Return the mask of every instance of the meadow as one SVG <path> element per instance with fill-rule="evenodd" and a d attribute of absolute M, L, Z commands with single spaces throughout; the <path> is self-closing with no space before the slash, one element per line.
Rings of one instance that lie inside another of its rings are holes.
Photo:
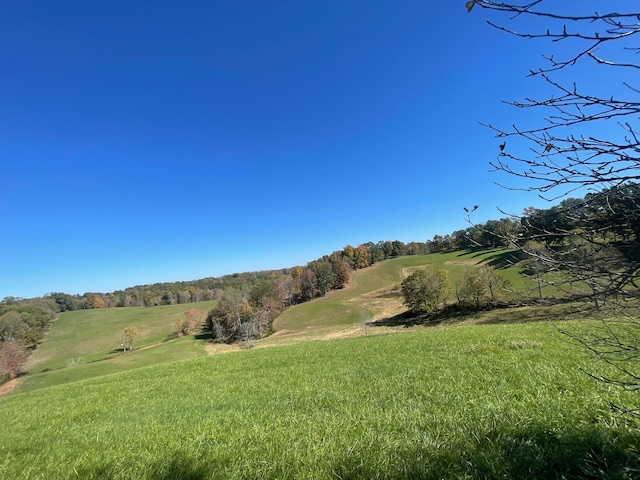
<path fill-rule="evenodd" d="M 150 365 L 203 356 L 213 351 L 228 351 L 225 347 L 205 345 L 206 334 L 166 342 L 173 332 L 173 324 L 189 308 L 198 308 L 204 317 L 217 302 L 209 301 L 190 304 L 161 306 L 150 308 L 135 307 L 83 310 L 62 313 L 54 323 L 45 341 L 34 353 L 27 367 L 30 374 L 22 378 L 14 392 L 24 392 L 36 389 Z M 274 330 L 280 334 L 287 333 L 288 341 L 295 335 L 298 341 L 307 340 L 309 331 L 314 339 L 325 333 L 342 332 L 359 326 L 364 322 L 378 319 L 390 310 L 395 314 L 404 310 L 398 291 L 386 294 L 405 277 L 407 269 L 429 264 L 446 267 L 452 274 L 453 281 L 462 277 L 462 271 L 505 251 L 498 250 L 478 253 L 456 253 L 403 257 L 382 262 L 353 274 L 348 288 L 330 293 L 326 297 L 290 308 L 274 322 Z M 122 353 L 122 332 L 129 325 L 139 329 L 133 352 Z M 258 342 L 257 346 L 285 343 L 281 334 Z M 522 283 L 516 269 L 501 270 Z M 382 296 L 382 302 L 375 297 L 379 292 Z"/>
<path fill-rule="evenodd" d="M 406 311 L 402 303 L 402 297 L 399 287 L 400 282 L 416 268 L 427 266 L 446 269 L 449 273 L 451 286 L 450 303 L 455 301 L 455 285 L 460 284 L 466 271 L 477 266 L 495 263 L 501 276 L 510 283 L 511 289 L 533 295 L 537 294 L 536 285 L 534 281 L 522 275 L 522 269 L 516 266 L 508 267 L 511 251 L 503 249 L 475 251 L 461 251 L 423 255 L 406 256 L 384 261 L 362 270 L 355 271 L 350 277 L 349 286 L 343 290 L 331 291 L 324 297 L 294 306 L 283 312 L 274 322 L 274 331 L 301 332 L 339 326 L 355 325 L 373 321 L 387 320 Z M 542 292 L 546 295 L 558 294 L 549 286 L 545 286 Z M 502 291 L 502 295 L 509 297 L 509 293 Z"/>
<path fill-rule="evenodd" d="M 132 307 L 73 311 L 60 314 L 48 333 L 45 342 L 36 349 L 28 365 L 30 374 L 20 379 L 16 392 L 23 392 L 58 384 L 70 382 L 144 366 L 207 355 L 204 342 L 193 336 L 167 341 L 173 333 L 173 324 L 188 308 L 198 308 L 204 317 L 217 302 L 209 301 L 190 304 L 160 306 L 151 308 Z M 139 329 L 133 352 L 122 353 L 122 331 L 130 325 Z"/>
<path fill-rule="evenodd" d="M 594 381 L 579 369 L 591 367 L 589 359 L 546 322 L 520 324 L 420 327 L 398 334 L 372 336 L 249 350 L 148 367 L 0 398 L 0 478 L 25 479 L 41 478 L 188 479 L 244 478 L 638 478 L 640 471 L 638 428 L 609 410 L 606 401 L 626 401 L 622 392 Z"/>
<path fill-rule="evenodd" d="M 299 478 L 312 479 L 383 478 L 387 479 L 494 478 L 640 478 L 640 426 L 627 416 L 612 411 L 608 402 L 633 405 L 638 396 L 596 381 L 586 373 L 609 373 L 558 331 L 558 326 L 575 328 L 585 324 L 584 312 L 572 304 L 500 309 L 419 324 L 396 324 L 405 317 L 398 283 L 416 267 L 427 264 L 447 268 L 454 285 L 470 267 L 504 258 L 504 250 L 401 257 L 355 272 L 347 288 L 287 310 L 274 323 L 275 334 L 252 345 L 229 346 L 206 344 L 206 333 L 167 341 L 173 321 L 194 305 L 205 314 L 215 303 L 71 312 L 61 315 L 33 359 L 33 373 L 22 378 L 14 393 L 0 398 L 0 478 L 175 479 Z M 132 352 L 118 354 L 118 333 L 131 324 L 142 332 Z M 516 267 L 500 271 L 518 289 L 532 285 Z M 69 367 L 68 359 L 80 357 L 87 360 Z"/>
<path fill-rule="evenodd" d="M 215 301 L 190 304 L 161 306 L 150 308 L 137 307 L 83 310 L 62 313 L 54 323 L 45 341 L 35 352 L 28 366 L 29 374 L 21 379 L 14 391 L 23 392 L 145 366 L 181 360 L 241 348 L 206 345 L 207 333 L 166 342 L 173 332 L 173 323 L 189 308 L 198 308 L 204 316 L 215 306 Z M 371 267 L 353 272 L 348 288 L 331 292 L 324 297 L 288 308 L 272 324 L 277 335 L 255 342 L 256 347 L 363 334 L 362 328 L 366 323 L 389 320 L 405 312 L 398 284 L 414 269 L 428 264 L 449 270 L 452 285 L 460 282 L 465 271 L 478 265 L 494 262 L 505 265 L 510 259 L 510 252 L 502 249 L 399 257 L 381 262 Z M 519 268 L 500 268 L 500 273 L 517 291 L 533 290 L 533 282 L 521 275 Z M 122 331 L 129 325 L 139 328 L 133 352 L 121 353 Z M 553 294 L 547 286 L 545 294 Z M 482 318 L 489 319 L 491 315 L 486 313 Z M 451 302 L 456 300 L 452 290 Z M 386 332 L 378 328 L 375 333 Z M 497 311 L 492 317 L 501 316 Z"/>

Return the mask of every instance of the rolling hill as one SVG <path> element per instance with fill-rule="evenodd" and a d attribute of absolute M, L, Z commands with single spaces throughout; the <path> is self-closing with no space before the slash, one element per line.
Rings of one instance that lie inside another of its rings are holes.
<path fill-rule="evenodd" d="M 632 394 L 595 381 L 582 371 L 595 368 L 583 350 L 567 341 L 544 317 L 582 318 L 566 306 L 512 308 L 449 319 L 434 325 L 388 326 L 404 312 L 397 286 L 414 268 L 427 264 L 448 268 L 453 283 L 476 264 L 499 261 L 504 250 L 401 257 L 355 272 L 348 287 L 285 311 L 274 323 L 275 335 L 255 342 L 255 348 L 208 344 L 204 334 L 168 340 L 173 322 L 190 306 L 206 312 L 214 303 L 70 312 L 61 315 L 33 359 L 30 373 L 13 394 L 0 398 L 0 477 L 16 479 L 44 478 L 183 479 L 259 478 L 634 478 L 640 471 L 637 447 L 640 437 L 632 421 L 609 410 L 607 402 L 630 402 Z M 134 352 L 118 353 L 120 331 L 131 324 L 141 331 Z M 528 281 L 513 267 L 501 272 L 520 288 Z"/>

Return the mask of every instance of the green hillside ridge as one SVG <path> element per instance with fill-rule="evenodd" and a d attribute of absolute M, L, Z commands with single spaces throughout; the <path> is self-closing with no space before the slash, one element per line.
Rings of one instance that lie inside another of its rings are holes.
<path fill-rule="evenodd" d="M 173 305 L 150 308 L 129 308 L 82 310 L 62 313 L 52 326 L 43 344 L 35 350 L 28 364 L 29 374 L 20 378 L 14 392 L 23 392 L 58 384 L 89 378 L 150 365 L 175 361 L 207 355 L 204 342 L 192 336 L 166 341 L 173 334 L 173 323 L 189 308 L 195 308 L 201 311 L 203 318 L 217 302 L 208 301 L 185 305 Z M 122 331 L 129 326 L 135 326 L 139 332 L 132 352 L 122 353 Z"/>
<path fill-rule="evenodd" d="M 34 353 L 29 366 L 30 374 L 23 377 L 14 391 L 17 393 L 150 365 L 203 356 L 211 353 L 242 348 L 242 343 L 234 346 L 211 345 L 207 332 L 163 343 L 173 333 L 173 324 L 187 308 L 196 307 L 205 315 L 215 304 L 215 300 L 185 305 L 169 305 L 150 308 L 130 307 L 106 309 L 81 310 L 62 313 L 52 327 L 45 342 Z M 343 289 L 330 292 L 326 296 L 286 309 L 273 323 L 274 335 L 253 343 L 257 348 L 307 340 L 345 336 L 362 335 L 364 323 L 377 321 L 406 312 L 398 286 L 408 273 L 419 266 L 430 265 L 446 268 L 450 273 L 452 284 L 460 280 L 465 271 L 478 265 L 494 262 L 509 253 L 506 249 L 470 251 L 408 256 L 379 262 L 373 266 L 352 273 L 349 285 Z M 128 326 L 136 326 L 139 332 L 132 352 L 120 353 L 122 331 Z M 517 288 L 524 289 L 527 282 L 516 267 L 499 270 Z M 366 334 L 385 333 L 386 329 L 367 329 Z"/>
<path fill-rule="evenodd" d="M 122 349 L 122 332 L 128 326 L 137 326 L 138 334 L 134 346 L 138 348 L 150 346 L 166 340 L 173 330 L 173 323 L 189 308 L 197 308 L 204 316 L 216 304 L 215 300 L 186 305 L 172 305 L 149 308 L 127 307 L 112 309 L 79 310 L 60 314 L 47 336 L 46 341 L 35 351 L 31 361 L 31 371 L 40 371 L 65 367 L 69 360 L 81 358 L 81 362 L 90 362 L 110 356 Z"/>
<path fill-rule="evenodd" d="M 398 314 L 407 310 L 402 304 L 402 297 L 398 287 L 401 281 L 416 268 L 428 265 L 446 269 L 449 273 L 452 287 L 450 301 L 455 301 L 455 284 L 461 282 L 464 272 L 483 264 L 490 264 L 509 254 L 507 248 L 476 251 L 461 251 L 401 257 L 381 262 L 365 269 L 354 272 L 351 276 L 349 286 L 342 290 L 332 291 L 324 297 L 291 307 L 275 319 L 273 328 L 276 332 L 286 330 L 293 333 L 312 328 L 331 327 L 338 325 L 357 325 L 364 320 L 373 321 L 385 318 L 385 314 Z M 533 282 L 522 275 L 520 267 L 500 268 L 501 275 L 510 282 L 512 289 L 523 291 L 533 290 Z M 552 294 L 550 287 L 545 287 L 545 293 Z M 384 300 L 376 302 L 376 295 Z"/>

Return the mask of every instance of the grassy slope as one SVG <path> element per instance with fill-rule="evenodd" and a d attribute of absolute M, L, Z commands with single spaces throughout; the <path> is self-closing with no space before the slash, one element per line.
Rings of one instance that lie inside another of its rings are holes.
<path fill-rule="evenodd" d="M 216 302 L 202 302 L 197 304 L 164 306 L 151 308 L 123 308 L 75 311 L 62 314 L 54 324 L 44 344 L 37 349 L 30 364 L 31 374 L 21 379 L 15 392 L 25 392 L 44 387 L 98 376 L 139 367 L 206 355 L 204 342 L 191 337 L 156 346 L 171 333 L 173 322 L 189 308 L 199 308 L 205 315 Z M 502 250 L 488 250 L 477 252 L 460 252 L 402 257 L 382 262 L 354 273 L 347 288 L 329 293 L 326 297 L 292 307 L 275 320 L 274 328 L 278 334 L 257 343 L 258 347 L 282 344 L 293 338 L 300 341 L 342 334 L 346 331 L 357 331 L 364 321 L 379 320 L 405 311 L 398 291 L 392 290 L 415 268 L 426 265 L 448 268 L 452 284 L 459 282 L 466 270 L 506 252 Z M 122 330 L 129 325 L 137 326 L 139 333 L 135 346 L 138 350 L 124 355 L 113 354 L 120 348 Z M 502 275 L 520 289 L 526 283 L 516 268 L 501 269 Z M 71 360 L 80 360 L 81 365 L 65 368 Z M 39 373 L 45 369 L 55 369 L 51 372 Z"/>
<path fill-rule="evenodd" d="M 460 283 L 465 271 L 490 260 L 497 254 L 505 253 L 505 250 L 486 250 L 478 252 L 458 252 L 401 257 L 381 262 L 371 267 L 354 272 L 350 280 L 350 285 L 343 290 L 330 292 L 327 296 L 302 304 L 294 306 L 281 314 L 274 323 L 274 330 L 279 331 L 299 331 L 307 329 L 358 324 L 364 320 L 379 320 L 389 313 L 385 308 L 389 302 L 376 302 L 374 293 L 379 292 L 381 297 L 397 297 L 399 309 L 392 309 L 391 314 L 402 311 L 399 293 L 394 294 L 386 290 L 400 283 L 415 268 L 426 265 L 445 268 L 449 271 L 452 288 L 452 300 L 456 299 L 453 295 L 455 282 Z M 514 288 L 531 288 L 531 284 L 521 276 L 517 268 L 500 269 L 504 278 L 510 281 Z"/>
<path fill-rule="evenodd" d="M 151 346 L 145 349 L 114 356 L 106 360 L 87 363 L 37 374 L 33 374 L 23 377 L 15 389 L 15 393 L 26 392 L 47 387 L 129 370 L 141 367 L 166 363 L 208 355 L 201 340 L 197 340 L 192 336 L 182 338 Z"/>
<path fill-rule="evenodd" d="M 420 327 L 403 334 L 364 337 L 251 350 L 134 370 L 0 399 L 0 478 L 112 478 L 116 479 L 309 478 L 637 478 L 640 472 L 638 429 L 632 430 L 610 412 L 603 399 L 620 400 L 621 392 L 597 383 L 578 369 L 588 364 L 581 350 L 569 346 L 547 322 L 516 325 L 467 326 L 428 328 Z"/>
<path fill-rule="evenodd" d="M 138 336 L 133 346 L 138 348 L 164 341 L 172 331 L 172 324 L 190 308 L 197 308 L 205 315 L 216 303 L 212 301 L 183 305 L 172 305 L 149 308 L 132 307 L 73 311 L 62 313 L 53 325 L 44 343 L 36 350 L 31 362 L 31 370 L 40 371 L 45 368 L 58 368 L 65 367 L 68 360 L 80 357 L 86 362 L 107 357 L 121 349 L 122 333 L 127 326 L 135 326 L 138 330 Z"/>
<path fill-rule="evenodd" d="M 46 386 L 69 382 L 144 366 L 207 355 L 202 341 L 189 337 L 162 343 L 171 333 L 173 322 L 189 308 L 197 308 L 205 315 L 215 305 L 214 301 L 184 305 L 174 305 L 149 308 L 120 308 L 76 311 L 62 313 L 54 323 L 45 341 L 34 353 L 29 365 L 32 374 L 23 378 L 15 391 L 22 392 Z M 122 331 L 129 325 L 138 327 L 138 337 L 134 345 L 137 350 L 123 354 L 117 353 L 120 348 Z M 79 361 L 79 365 L 64 369 L 71 360 Z M 53 371 L 35 374 L 45 369 L 54 369 Z"/>

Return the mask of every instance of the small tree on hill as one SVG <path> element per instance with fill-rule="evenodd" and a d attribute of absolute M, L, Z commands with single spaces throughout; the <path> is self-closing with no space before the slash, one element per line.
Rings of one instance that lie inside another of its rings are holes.
<path fill-rule="evenodd" d="M 191 308 L 186 311 L 183 318 L 179 318 L 174 324 L 174 330 L 178 337 L 186 335 L 190 335 L 194 333 L 199 325 L 202 323 L 202 314 L 199 309 Z"/>
<path fill-rule="evenodd" d="M 473 301 L 477 309 L 487 302 L 496 303 L 498 290 L 506 286 L 506 283 L 499 273 L 492 267 L 484 264 L 483 266 L 466 271 L 463 278 L 461 292 L 462 299 Z"/>
<path fill-rule="evenodd" d="M 474 268 L 465 272 L 462 282 L 462 287 L 460 292 L 462 297 L 465 301 L 472 301 L 477 309 L 479 309 L 485 301 L 489 291 L 488 285 L 478 268 Z"/>
<path fill-rule="evenodd" d="M 415 271 L 404 280 L 401 285 L 402 292 L 405 300 L 404 303 L 408 306 L 410 310 L 417 313 L 426 312 L 434 312 L 444 303 L 450 294 L 449 274 L 446 270 L 427 267 Z"/>
<path fill-rule="evenodd" d="M 137 327 L 129 326 L 124 329 L 122 337 L 122 343 L 124 351 L 131 351 L 134 342 L 137 337 L 138 333 Z"/>

